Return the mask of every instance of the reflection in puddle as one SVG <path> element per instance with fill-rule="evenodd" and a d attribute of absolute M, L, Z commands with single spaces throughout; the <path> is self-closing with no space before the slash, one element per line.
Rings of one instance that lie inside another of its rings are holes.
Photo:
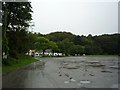
<path fill-rule="evenodd" d="M 80 83 L 83 84 L 87 84 L 92 83 L 88 80 L 81 80 Z"/>
<path fill-rule="evenodd" d="M 77 81 L 74 79 L 69 80 L 72 82 L 73 82 Z"/>
<path fill-rule="evenodd" d="M 64 81 L 65 84 L 66 82 L 66 84 L 71 82 L 67 81 Z"/>

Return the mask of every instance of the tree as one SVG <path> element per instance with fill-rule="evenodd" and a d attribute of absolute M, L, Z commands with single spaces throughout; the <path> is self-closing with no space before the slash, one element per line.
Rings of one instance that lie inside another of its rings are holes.
<path fill-rule="evenodd" d="M 31 16 L 32 10 L 32 8 L 30 2 L 6 2 L 2 4 L 3 16 L 4 17 L 5 17 L 7 21 L 6 20 L 7 24 L 6 27 L 8 31 L 17 31 L 18 30 L 19 31 L 26 28 L 27 27 L 31 25 L 29 25 L 30 21 L 31 19 L 32 21 L 32 14 Z M 3 19 L 3 26 L 5 24 Z M 6 17 L 4 16 L 7 15 Z"/>
<path fill-rule="evenodd" d="M 37 50 L 43 50 L 43 56 L 45 51 L 45 50 L 50 48 L 49 40 L 43 37 L 38 37 L 37 42 L 36 40 L 35 46 Z"/>
<path fill-rule="evenodd" d="M 84 52 L 84 46 L 78 45 L 73 45 L 69 50 L 71 55 L 79 54 L 83 54 Z"/>
<path fill-rule="evenodd" d="M 14 56 L 19 53 L 25 53 L 28 47 L 26 46 L 28 46 L 27 41 L 28 41 L 27 34 L 27 29 L 30 25 L 30 20 L 32 20 L 32 14 L 31 16 L 32 10 L 32 8 L 30 2 L 6 2 L 2 3 L 2 14 L 3 20 L 2 18 L 3 25 L 2 23 L 3 37 L 2 41 L 3 43 L 3 52 L 7 52 L 9 48 L 9 54 L 10 56 Z"/>
<path fill-rule="evenodd" d="M 27 41 L 28 45 L 28 48 L 31 49 L 35 49 L 35 44 L 37 40 L 38 37 L 39 36 L 31 32 L 28 32 L 27 36 L 28 38 L 28 43 Z"/>
<path fill-rule="evenodd" d="M 3 17 L 2 22 L 3 23 L 2 28 L 2 51 L 6 54 L 8 54 L 9 47 L 8 46 L 8 40 L 6 36 L 7 26 L 7 13 L 8 11 L 5 4 L 3 8 L 4 12 L 4 13 L 2 17 Z"/>
<path fill-rule="evenodd" d="M 49 42 L 50 48 L 51 48 L 53 53 L 56 51 L 58 51 L 58 47 L 56 43 L 52 41 Z"/>
<path fill-rule="evenodd" d="M 89 37 L 83 36 L 81 36 L 81 45 L 85 46 L 86 45 L 92 45 L 94 42 L 91 37 L 87 36 Z"/>
<path fill-rule="evenodd" d="M 90 45 L 85 45 L 84 53 L 89 55 L 93 55 L 102 54 L 102 52 L 103 50 L 98 46 L 94 44 Z"/>
<path fill-rule="evenodd" d="M 68 32 L 52 32 L 54 33 L 47 34 L 46 37 L 51 41 L 58 42 L 62 41 L 66 39 L 69 39 L 71 42 L 73 40 L 74 36 L 72 33 Z"/>
<path fill-rule="evenodd" d="M 119 49 L 118 46 L 119 48 L 118 43 L 120 35 L 120 34 L 111 34 L 113 35 L 103 34 L 105 35 L 95 36 L 93 39 L 96 45 L 102 48 L 103 50 L 103 54 L 118 54 L 119 53 Z"/>
<path fill-rule="evenodd" d="M 70 42 L 69 39 L 66 39 L 62 41 L 58 43 L 57 42 L 58 46 L 59 50 L 60 48 L 60 52 L 64 53 L 65 55 L 69 55 L 70 54 L 70 50 L 69 49 L 74 45 L 73 42 Z"/>
<path fill-rule="evenodd" d="M 75 45 L 81 45 L 82 44 L 81 37 L 78 35 L 74 37 L 73 41 Z"/>

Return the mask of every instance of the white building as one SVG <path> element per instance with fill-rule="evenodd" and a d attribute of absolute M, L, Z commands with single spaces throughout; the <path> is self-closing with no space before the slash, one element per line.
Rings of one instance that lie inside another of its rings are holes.
<path fill-rule="evenodd" d="M 51 49 L 47 49 L 46 51 L 45 49 L 44 55 L 47 56 L 62 56 L 64 54 L 60 53 L 56 53 L 58 52 L 52 53 L 52 50 Z M 37 52 L 34 50 L 29 50 L 28 54 L 27 52 L 26 55 L 30 55 L 30 56 L 34 55 L 35 56 L 39 56 L 43 55 L 43 51 L 41 50 L 42 51 L 37 51 Z"/>

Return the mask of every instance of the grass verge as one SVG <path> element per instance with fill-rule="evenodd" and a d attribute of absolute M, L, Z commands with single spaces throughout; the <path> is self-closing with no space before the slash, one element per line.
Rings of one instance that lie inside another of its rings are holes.
<path fill-rule="evenodd" d="M 13 71 L 19 68 L 34 62 L 35 62 L 39 61 L 29 56 L 25 56 L 23 57 L 19 59 L 18 58 L 18 62 L 7 65 L 3 64 L 5 65 L 2 65 L 2 73 L 5 74 L 3 73 L 8 73 Z"/>

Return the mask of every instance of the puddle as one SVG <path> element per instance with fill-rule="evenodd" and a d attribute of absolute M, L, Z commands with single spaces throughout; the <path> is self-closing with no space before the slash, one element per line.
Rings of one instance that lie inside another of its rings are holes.
<path fill-rule="evenodd" d="M 68 65 L 68 63 L 63 63 L 63 65 Z"/>
<path fill-rule="evenodd" d="M 100 72 L 109 73 L 113 73 L 111 71 L 107 71 L 103 70 Z"/>
<path fill-rule="evenodd" d="M 65 67 L 68 69 L 77 69 L 79 68 L 75 66 L 71 66 L 69 65 Z"/>
<path fill-rule="evenodd" d="M 116 69 L 120 68 L 117 66 L 108 66 L 111 68 Z"/>
<path fill-rule="evenodd" d="M 91 81 L 87 80 L 81 80 L 80 83 L 83 84 L 87 84 L 91 83 Z"/>
<path fill-rule="evenodd" d="M 90 73 L 89 75 L 91 76 L 95 76 L 95 75 Z"/>
<path fill-rule="evenodd" d="M 80 65 L 76 65 L 77 68 L 78 66 L 78 68 L 82 66 Z"/>
<path fill-rule="evenodd" d="M 80 88 L 87 88 L 85 86 L 79 83 L 77 84 Z M 83 89 L 85 90 L 87 89 Z"/>
<path fill-rule="evenodd" d="M 88 66 L 97 67 L 102 67 L 106 65 L 102 64 L 85 64 Z"/>
<path fill-rule="evenodd" d="M 78 69 L 78 67 L 65 67 L 68 69 Z"/>
<path fill-rule="evenodd" d="M 87 63 L 100 63 L 100 61 L 90 61 Z"/>
<path fill-rule="evenodd" d="M 71 79 L 70 81 L 75 82 L 76 80 L 75 79 Z"/>
<path fill-rule="evenodd" d="M 66 84 L 71 82 L 67 81 L 64 81 L 65 84 L 66 82 Z"/>

